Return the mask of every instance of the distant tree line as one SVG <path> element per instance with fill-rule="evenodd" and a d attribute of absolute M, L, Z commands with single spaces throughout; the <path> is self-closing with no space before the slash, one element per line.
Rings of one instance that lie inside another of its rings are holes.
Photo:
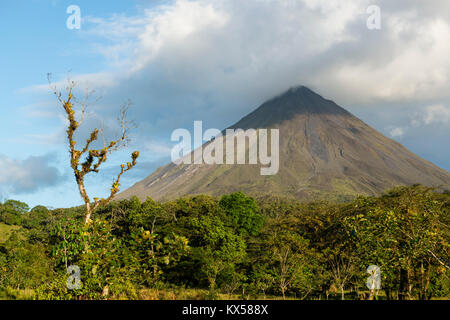
<path fill-rule="evenodd" d="M 24 203 L 10 200 L 0 204 L 0 226 L 19 226 L 0 247 L 0 297 L 10 298 L 59 299 L 141 299 L 146 297 L 143 293 L 150 289 L 176 292 L 175 299 L 191 289 L 201 293 L 200 298 L 213 299 L 230 297 L 242 299 L 269 298 L 310 299 L 426 299 L 450 297 L 450 234 L 449 225 L 450 193 L 437 193 L 432 189 L 421 186 L 397 187 L 379 197 L 360 197 L 347 203 L 305 202 L 274 197 L 254 199 L 241 193 L 235 193 L 218 198 L 202 195 L 161 203 L 148 199 L 143 202 L 136 198 L 113 202 L 98 208 L 91 224 L 84 224 L 85 211 L 83 207 L 49 210 L 41 205 L 31 209 Z M 371 264 L 380 267 L 381 290 L 370 290 L 366 287 L 367 269 Z M 67 289 L 67 268 L 73 265 L 80 267 L 81 289 Z"/>

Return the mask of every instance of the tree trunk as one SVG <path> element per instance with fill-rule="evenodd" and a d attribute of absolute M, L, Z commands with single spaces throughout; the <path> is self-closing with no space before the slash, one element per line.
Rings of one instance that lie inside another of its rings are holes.
<path fill-rule="evenodd" d="M 384 291 L 386 295 L 386 299 L 388 300 L 392 300 L 391 292 L 390 289 L 386 289 L 385 287 Z"/>
<path fill-rule="evenodd" d="M 77 182 L 77 183 L 79 187 L 80 194 L 82 197 L 85 203 L 86 210 L 85 219 L 85 224 L 88 224 L 91 216 L 92 210 L 91 211 L 90 201 L 89 197 L 88 197 L 84 186 L 84 182 L 83 181 L 78 179 Z"/>
<path fill-rule="evenodd" d="M 407 296 L 408 286 L 408 278 L 407 271 L 404 269 L 400 269 L 400 274 L 399 293 L 399 300 L 405 300 L 406 296 Z"/>

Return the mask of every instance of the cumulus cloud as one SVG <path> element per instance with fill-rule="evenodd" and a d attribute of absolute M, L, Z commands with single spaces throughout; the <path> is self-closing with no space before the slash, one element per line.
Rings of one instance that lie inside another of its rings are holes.
<path fill-rule="evenodd" d="M 15 194 L 31 193 L 45 188 L 55 186 L 65 181 L 64 176 L 56 167 L 51 165 L 53 160 L 51 155 L 41 156 L 31 156 L 24 160 L 16 160 L 0 154 L 0 191 Z"/>
<path fill-rule="evenodd" d="M 447 1 L 435 1 L 432 9 L 423 1 L 393 1 L 283 0 L 177 0 L 172 3 L 149 8 L 137 16 L 115 15 L 107 18 L 86 17 L 87 26 L 82 32 L 93 37 L 93 46 L 108 59 L 113 60 L 111 70 L 75 76 L 75 80 L 89 83 L 96 88 L 103 87 L 109 94 L 135 97 L 143 111 L 158 112 L 158 116 L 167 117 L 165 113 L 155 110 L 170 106 L 181 111 L 180 116 L 187 114 L 181 109 L 197 110 L 200 115 L 207 109 L 220 114 L 223 108 L 239 110 L 246 104 L 254 105 L 294 85 L 301 84 L 308 85 L 344 103 L 365 103 L 382 100 L 403 101 L 450 98 L 450 61 L 447 57 L 450 52 L 450 6 Z M 381 6 L 382 30 L 370 30 L 366 28 L 367 7 L 374 4 Z M 34 90 L 44 89 L 44 86 L 33 86 Z"/>
<path fill-rule="evenodd" d="M 382 13 L 382 29 L 378 31 L 366 29 L 366 8 L 373 3 L 367 0 L 351 1 L 320 1 L 300 0 L 284 1 L 258 0 L 248 1 L 226 0 L 178 0 L 172 5 L 166 5 L 147 10 L 139 17 L 92 18 L 88 20 L 93 27 L 88 31 L 114 41 L 111 45 L 105 47 L 102 51 L 108 54 L 120 49 L 127 75 L 146 82 L 140 86 L 177 88 L 179 95 L 193 90 L 202 92 L 221 91 L 222 97 L 231 94 L 243 97 L 249 95 L 267 98 L 295 84 L 307 84 L 324 89 L 348 101 L 348 95 L 352 96 L 351 101 L 365 101 L 373 99 L 422 99 L 439 96 L 449 98 L 450 86 L 450 61 L 445 53 L 450 53 L 449 5 L 442 1 L 437 1 L 434 10 L 426 9 L 427 4 L 419 1 L 399 1 L 394 4 L 389 1 L 377 1 Z M 112 79 L 110 74 L 98 74 L 98 83 L 102 84 L 101 78 Z"/>
<path fill-rule="evenodd" d="M 156 157 L 162 157 L 166 156 L 166 157 L 170 155 L 172 148 L 172 146 L 165 143 L 160 142 L 156 141 L 148 141 L 143 144 L 145 151 L 155 154 Z"/>
<path fill-rule="evenodd" d="M 429 124 L 438 123 L 446 124 L 450 122 L 450 108 L 443 105 L 433 105 L 425 108 L 425 111 L 423 120 L 424 124 L 429 125 Z"/>
<path fill-rule="evenodd" d="M 392 128 L 390 131 L 391 138 L 392 137 L 396 138 L 398 137 L 402 137 L 404 134 L 404 129 L 399 127 L 395 127 L 397 128 Z"/>
<path fill-rule="evenodd" d="M 450 108 L 442 104 L 433 104 L 435 105 L 430 105 L 421 108 L 414 112 L 411 117 L 410 125 L 411 127 L 428 126 L 433 125 L 436 127 L 441 127 L 450 124 Z"/>

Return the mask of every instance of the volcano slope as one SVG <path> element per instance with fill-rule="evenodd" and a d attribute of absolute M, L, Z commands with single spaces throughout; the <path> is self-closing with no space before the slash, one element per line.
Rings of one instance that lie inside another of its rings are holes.
<path fill-rule="evenodd" d="M 248 129 L 252 128 L 279 129 L 279 170 L 277 174 L 264 176 L 260 174 L 261 165 L 201 164 L 184 164 L 178 165 L 171 163 L 158 169 L 146 178 L 118 195 L 118 199 L 130 198 L 135 195 L 143 200 L 148 197 L 158 200 L 169 200 L 186 195 L 207 194 L 216 196 L 238 191 L 255 196 L 259 196 L 268 194 L 305 200 L 328 200 L 343 201 L 359 195 L 375 195 L 395 186 L 420 184 L 448 189 L 450 182 L 450 173 L 417 156 L 398 143 L 388 138 L 333 102 L 326 99 L 305 87 L 301 86 L 290 89 L 286 92 L 271 99 L 230 127 L 235 128 Z"/>

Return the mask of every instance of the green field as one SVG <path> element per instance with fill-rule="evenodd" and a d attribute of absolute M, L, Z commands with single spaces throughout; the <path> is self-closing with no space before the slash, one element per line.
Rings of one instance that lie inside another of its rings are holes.
<path fill-rule="evenodd" d="M 7 225 L 3 223 L 0 223 L 0 243 L 6 241 L 14 230 L 18 230 L 21 228 L 18 226 L 13 226 Z"/>

